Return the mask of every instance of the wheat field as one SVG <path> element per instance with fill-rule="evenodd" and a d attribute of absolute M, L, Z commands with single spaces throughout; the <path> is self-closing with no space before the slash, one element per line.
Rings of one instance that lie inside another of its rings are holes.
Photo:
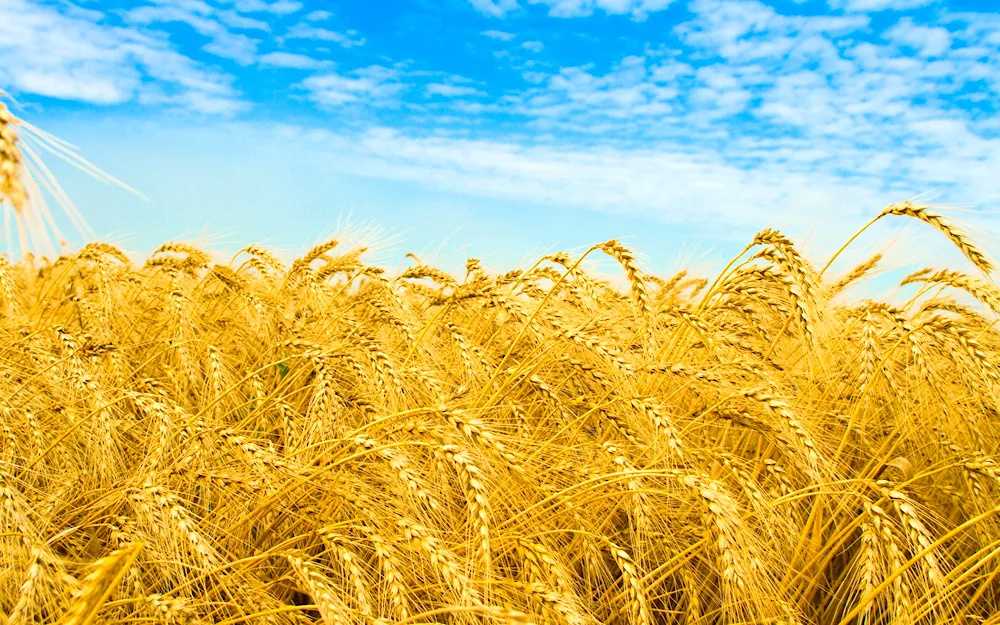
<path fill-rule="evenodd" d="M 94 243 L 55 259 L 0 263 L 0 623 L 220 623 L 321 623 L 808 624 L 999 623 L 1000 466 L 997 462 L 1000 298 L 986 254 L 952 222 L 927 207 L 906 202 L 886 207 L 871 221 L 912 219 L 948 238 L 968 260 L 969 271 L 927 269 L 907 277 L 914 297 L 904 304 L 852 300 L 847 290 L 879 269 L 878 254 L 841 276 L 811 263 L 778 230 L 762 230 L 717 277 L 650 275 L 627 247 L 612 239 L 575 255 L 552 253 L 524 270 L 489 271 L 470 258 L 463 275 L 452 275 L 416 260 L 398 276 L 365 262 L 365 249 L 328 241 L 288 264 L 256 245 L 225 261 L 187 243 L 169 242 L 140 264 L 110 244 Z M 0 196 L 25 211 L 14 125 L 0 119 Z M 584 268 L 599 256 L 617 261 L 627 289 Z"/>

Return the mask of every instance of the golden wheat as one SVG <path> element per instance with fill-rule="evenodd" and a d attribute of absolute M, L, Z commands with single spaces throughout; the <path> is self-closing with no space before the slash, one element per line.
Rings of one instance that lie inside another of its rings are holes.
<path fill-rule="evenodd" d="M 878 256 L 829 281 L 779 232 L 765 229 L 717 279 L 651 276 L 639 268 L 634 253 L 615 240 L 593 247 L 618 261 L 628 278 L 628 292 L 584 269 L 579 256 L 551 254 L 530 269 L 493 274 L 472 258 L 458 277 L 419 262 L 396 277 L 363 262 L 363 249 L 327 241 L 290 263 L 252 245 L 224 265 L 193 244 L 168 242 L 140 264 L 110 245 L 94 244 L 45 264 L 0 263 L 0 398 L 0 612 L 9 623 L 463 623 L 659 624 L 792 623 L 827 625 L 982 622 L 1000 611 L 1000 507 L 1000 337 L 995 324 L 1000 298 L 991 283 L 952 269 L 919 271 L 903 280 L 917 291 L 905 305 L 834 297 L 876 268 Z M 978 246 L 934 212 L 903 203 L 881 213 L 917 218 L 942 231 L 979 270 L 992 268 Z"/>

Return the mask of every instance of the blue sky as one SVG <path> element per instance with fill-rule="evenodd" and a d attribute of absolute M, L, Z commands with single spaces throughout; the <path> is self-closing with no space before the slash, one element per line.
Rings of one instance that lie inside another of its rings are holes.
<path fill-rule="evenodd" d="M 454 263 L 471 254 L 503 266 L 539 252 L 583 246 L 615 236 L 627 238 L 657 271 L 692 261 L 716 262 L 764 226 L 778 226 L 806 239 L 817 254 L 831 249 L 886 203 L 927 193 L 935 202 L 972 208 L 966 219 L 992 232 L 1000 200 L 1000 4 L 993 0 L 421 0 L 387 2 L 280 0 L 0 1 L 0 88 L 14 96 L 17 113 L 76 145 L 85 156 L 150 197 L 148 203 L 62 168 L 55 169 L 97 233 L 145 253 L 165 239 L 208 235 L 221 250 L 258 240 L 295 252 L 345 222 L 377 225 L 392 240 L 391 261 L 412 250 Z"/>

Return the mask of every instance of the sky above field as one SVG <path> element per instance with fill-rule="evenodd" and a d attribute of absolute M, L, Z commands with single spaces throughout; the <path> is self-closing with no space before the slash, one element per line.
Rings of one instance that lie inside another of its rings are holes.
<path fill-rule="evenodd" d="M 393 242 L 393 260 L 410 251 L 442 255 L 448 263 L 472 254 L 504 266 L 535 253 L 586 245 L 618 235 L 639 248 L 654 270 L 693 260 L 720 258 L 769 225 L 804 236 L 820 251 L 834 247 L 886 203 L 924 194 L 936 203 L 974 208 L 964 219 L 991 231 L 1000 196 L 1000 2 L 989 0 L 467 0 L 352 1 L 262 0 L 48 1 L 0 0 L 0 88 L 13 95 L 15 112 L 78 146 L 83 155 L 147 195 L 147 202 L 60 167 L 56 171 L 97 233 L 146 252 L 165 239 L 206 235 L 225 250 L 256 240 L 295 252 L 345 223 L 377 225 Z"/>

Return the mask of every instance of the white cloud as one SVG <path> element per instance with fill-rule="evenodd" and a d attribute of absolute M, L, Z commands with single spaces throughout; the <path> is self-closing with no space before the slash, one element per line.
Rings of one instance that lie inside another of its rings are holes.
<path fill-rule="evenodd" d="M 518 0 L 469 0 L 473 7 L 480 12 L 486 15 L 496 17 L 502 17 L 507 13 L 518 8 Z"/>
<path fill-rule="evenodd" d="M 205 51 L 220 57 L 230 59 L 242 65 L 248 65 L 254 63 L 257 57 L 257 41 L 243 35 L 230 33 L 225 36 L 216 38 L 201 49 Z"/>
<path fill-rule="evenodd" d="M 911 18 L 903 18 L 886 33 L 887 38 L 897 44 L 916 50 L 921 56 L 930 57 L 940 56 L 950 48 L 952 39 L 951 35 L 947 29 L 940 27 L 931 27 L 915 24 Z"/>
<path fill-rule="evenodd" d="M 429 96 L 441 96 L 445 98 L 451 98 L 486 95 L 483 91 L 470 86 L 458 85 L 446 83 L 430 83 L 425 86 L 425 93 Z"/>
<path fill-rule="evenodd" d="M 202 35 L 212 40 L 202 48 L 207 52 L 246 65 L 255 62 L 257 49 L 257 41 L 243 34 L 234 32 L 233 29 L 268 30 L 268 23 L 246 17 L 230 11 L 219 12 L 216 8 L 199 1 L 191 2 L 184 0 L 161 0 L 158 4 L 138 7 L 127 12 L 126 17 L 129 23 L 139 25 L 161 24 L 174 22 L 186 24 Z"/>
<path fill-rule="evenodd" d="M 405 89 L 405 85 L 401 82 L 399 73 L 395 70 L 382 66 L 374 65 L 369 67 L 353 71 L 346 75 L 332 72 L 311 76 L 302 81 L 301 87 L 309 91 L 311 99 L 322 105 L 334 107 L 355 104 L 361 104 L 372 107 L 391 106 L 397 103 L 395 96 Z"/>
<path fill-rule="evenodd" d="M 0 81 L 15 90 L 51 97 L 107 105 L 134 101 L 171 104 L 214 113 L 230 113 L 242 107 L 229 76 L 204 67 L 173 49 L 164 38 L 129 27 L 107 26 L 104 13 L 63 6 L 62 10 L 21 0 L 0 0 Z"/>
<path fill-rule="evenodd" d="M 522 75 L 529 85 L 496 101 L 478 103 L 481 112 L 529 133 L 560 137 L 568 150 L 580 136 L 589 144 L 632 146 L 648 156 L 662 151 L 677 155 L 690 148 L 705 163 L 715 154 L 715 162 L 768 177 L 780 188 L 782 175 L 810 177 L 841 189 L 866 189 L 866 198 L 888 193 L 898 199 L 936 188 L 946 201 L 1000 209 L 1000 178 L 988 172 L 1000 166 L 1000 129 L 992 103 L 1000 100 L 1000 18 L 972 13 L 905 17 L 874 33 L 868 16 L 785 15 L 756 0 L 694 0 L 689 6 L 695 17 L 674 29 L 680 44 L 625 57 L 609 69 L 597 72 L 593 66 L 563 67 L 554 72 L 532 67 Z"/>
<path fill-rule="evenodd" d="M 526 0 L 527 4 L 547 6 L 550 16 L 563 18 L 591 16 L 597 9 L 610 15 L 630 15 L 633 19 L 640 20 L 644 19 L 651 13 L 663 10 L 676 0 Z M 500 17 L 519 8 L 518 0 L 469 0 L 473 7 L 486 15 Z"/>
<path fill-rule="evenodd" d="M 262 65 L 285 68 L 304 69 L 316 69 L 330 66 L 332 63 L 328 60 L 322 60 L 304 55 L 278 51 L 262 55 L 258 61 Z"/>
<path fill-rule="evenodd" d="M 270 2 L 263 0 L 235 0 L 236 9 L 243 12 L 261 12 L 272 13 L 278 15 L 286 15 L 294 13 L 300 10 L 303 6 L 301 2 L 290 0 L 274 0 Z"/>
<path fill-rule="evenodd" d="M 222 23 L 232 28 L 246 30 L 256 30 L 266 32 L 270 31 L 270 25 L 265 21 L 245 16 L 233 11 L 216 11 L 215 14 Z"/>
<path fill-rule="evenodd" d="M 656 77 L 657 68 L 648 66 L 645 57 L 633 56 L 625 58 L 604 75 L 597 75 L 581 67 L 562 68 L 558 74 L 546 76 L 540 72 L 531 71 L 526 78 L 543 86 L 526 90 L 521 94 L 509 97 L 506 106 L 519 113 L 545 120 L 547 124 L 597 127 L 595 123 L 609 119 L 647 122 L 668 115 L 672 110 L 671 102 L 678 96 L 678 87 Z"/>
<path fill-rule="evenodd" d="M 544 44 L 540 41 L 526 41 L 521 44 L 522 48 L 535 53 L 541 53 L 544 49 Z"/>
<path fill-rule="evenodd" d="M 481 32 L 481 34 L 492 39 L 503 41 L 509 41 L 515 38 L 515 35 L 512 33 L 502 31 L 494 30 L 489 30 Z"/>
<path fill-rule="evenodd" d="M 831 8 L 862 12 L 889 11 L 903 11 L 926 6 L 934 3 L 938 0 L 829 0 L 829 4 Z"/>
<path fill-rule="evenodd" d="M 750 168 L 733 165 L 714 150 L 676 145 L 645 149 L 590 148 L 548 145 L 526 146 L 513 141 L 468 139 L 445 136 L 418 137 L 387 128 L 374 128 L 358 136 L 301 128 L 282 128 L 283 141 L 311 151 L 310 161 L 325 162 L 336 171 L 380 179 L 408 182 L 434 190 L 552 206 L 640 214 L 663 221 L 709 229 L 720 223 L 718 237 L 746 239 L 755 228 L 780 216 L 801 223 L 801 209 L 808 206 L 812 227 L 823 226 L 830 235 L 840 234 L 848 221 L 854 226 L 858 218 L 899 197 L 900 191 L 886 192 L 875 179 L 848 181 L 826 173 L 790 172 L 776 163 Z"/>
<path fill-rule="evenodd" d="M 289 29 L 282 39 L 285 40 L 296 39 L 318 41 L 326 41 L 335 43 L 345 48 L 357 47 L 365 45 L 365 39 L 359 36 L 357 32 L 353 30 L 349 30 L 344 33 L 322 28 L 315 27 L 305 24 L 297 24 Z"/>
<path fill-rule="evenodd" d="M 317 10 L 309 13 L 305 15 L 305 19 L 309 21 L 324 21 L 329 19 L 334 15 L 330 11 L 322 10 Z"/>
<path fill-rule="evenodd" d="M 675 0 L 527 0 L 532 4 L 542 4 L 549 7 L 549 14 L 555 17 L 585 17 L 593 14 L 596 10 L 600 10 L 610 15 L 622 15 L 629 14 L 635 19 L 641 20 L 646 18 L 649 13 L 660 11 L 665 9 L 672 4 Z"/>

